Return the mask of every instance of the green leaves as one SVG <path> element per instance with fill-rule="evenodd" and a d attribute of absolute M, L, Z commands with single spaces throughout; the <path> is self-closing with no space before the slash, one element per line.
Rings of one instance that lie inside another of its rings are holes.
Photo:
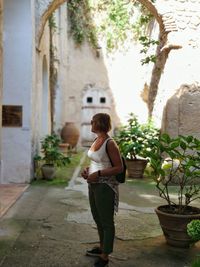
<path fill-rule="evenodd" d="M 91 46 L 96 49 L 98 48 L 98 41 L 96 29 L 92 17 L 92 10 L 93 8 L 89 0 L 70 0 L 67 2 L 68 14 L 70 22 L 70 29 L 72 36 L 74 40 L 77 45 L 82 45 L 85 39 L 87 39 Z"/>
<path fill-rule="evenodd" d="M 177 205 L 177 211 L 181 214 L 185 207 L 197 198 L 199 198 L 200 188 L 200 159 L 199 144 L 200 140 L 192 136 L 178 136 L 174 138 L 169 136 L 169 135 L 165 133 L 160 136 L 159 140 L 155 142 L 153 150 L 149 152 L 149 163 L 153 171 L 156 176 L 157 186 L 161 197 L 165 199 L 169 205 Z M 171 197 L 170 192 L 172 183 L 177 186 L 177 201 L 175 202 Z"/>
<path fill-rule="evenodd" d="M 190 237 L 195 241 L 196 241 L 200 240 L 200 220 L 195 220 L 197 219 L 193 220 L 189 223 L 188 222 L 187 228 L 187 232 Z"/>
<path fill-rule="evenodd" d="M 148 10 L 142 4 L 137 1 L 114 0 L 110 1 L 104 0 L 93 1 L 89 0 L 68 0 L 67 5 L 69 16 L 71 33 L 74 40 L 77 45 L 83 44 L 84 40 L 87 40 L 94 49 L 98 49 L 98 40 L 104 41 L 108 52 L 112 52 L 116 50 L 123 50 L 127 49 L 127 41 L 139 41 L 143 47 L 141 53 L 147 54 L 149 48 L 158 44 L 158 41 L 147 38 L 150 34 L 147 30 L 150 23 L 154 18 Z M 142 64 L 145 64 L 156 61 L 156 55 L 147 55 L 145 59 L 142 60 Z"/>
<path fill-rule="evenodd" d="M 48 164 L 52 164 L 61 167 L 59 166 L 63 166 L 70 162 L 70 161 L 69 157 L 60 152 L 59 147 L 60 142 L 61 144 L 61 140 L 58 135 L 54 134 L 50 135 L 46 135 L 42 140 L 41 143 L 41 147 L 42 157 L 39 156 L 41 160 Z"/>
<path fill-rule="evenodd" d="M 152 121 L 149 121 L 145 124 L 140 124 L 136 116 L 132 113 L 131 113 L 128 120 L 128 123 L 118 130 L 115 139 L 124 157 L 130 159 L 136 159 L 138 156 L 146 158 L 149 154 L 154 149 L 154 145 L 156 141 L 158 138 L 159 132 L 157 128 L 153 125 Z"/>

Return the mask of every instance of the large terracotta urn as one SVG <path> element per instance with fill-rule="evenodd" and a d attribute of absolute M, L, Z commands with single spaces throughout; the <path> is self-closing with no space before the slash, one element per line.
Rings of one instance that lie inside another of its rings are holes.
<path fill-rule="evenodd" d="M 68 144 L 73 148 L 77 145 L 80 134 L 80 133 L 74 122 L 66 122 L 64 126 L 61 131 L 61 137 L 65 144 L 66 143 Z"/>

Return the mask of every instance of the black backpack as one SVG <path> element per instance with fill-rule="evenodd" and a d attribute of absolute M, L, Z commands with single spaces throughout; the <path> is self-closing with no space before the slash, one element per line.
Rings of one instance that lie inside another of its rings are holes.
<path fill-rule="evenodd" d="M 120 173 L 115 175 L 116 179 L 119 183 L 123 183 L 125 182 L 126 174 L 126 169 L 127 169 L 124 157 L 122 156 L 121 156 L 123 167 L 123 171 Z M 110 160 L 112 167 L 113 165 L 113 164 L 108 152 L 107 145 L 108 141 L 110 140 L 112 139 L 110 139 L 108 140 L 107 139 L 106 146 L 106 152 Z"/>

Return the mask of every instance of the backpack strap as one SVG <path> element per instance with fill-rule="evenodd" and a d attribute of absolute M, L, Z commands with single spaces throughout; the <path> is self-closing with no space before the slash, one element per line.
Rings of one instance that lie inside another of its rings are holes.
<path fill-rule="evenodd" d="M 106 142 L 106 152 L 110 161 L 111 165 L 113 166 L 112 160 L 111 159 L 109 155 L 107 145 L 110 140 L 112 140 L 112 138 L 108 138 L 108 140 Z"/>
<path fill-rule="evenodd" d="M 115 176 L 117 181 L 117 182 L 122 183 L 124 183 L 126 178 L 126 169 L 127 169 L 124 157 L 120 155 L 122 161 L 123 171 Z M 108 141 L 112 139 L 113 138 L 111 138 L 107 140 L 106 145 L 106 152 L 108 156 L 112 166 L 113 166 L 113 164 L 108 152 L 107 145 Z"/>

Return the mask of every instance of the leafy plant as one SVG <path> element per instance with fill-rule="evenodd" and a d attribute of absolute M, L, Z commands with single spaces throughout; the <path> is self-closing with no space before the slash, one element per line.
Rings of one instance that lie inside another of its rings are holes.
<path fill-rule="evenodd" d="M 196 241 L 200 240 L 200 220 L 196 220 L 198 219 L 194 220 L 192 220 L 189 224 L 188 222 L 187 228 L 187 232 L 190 237 L 195 241 Z"/>
<path fill-rule="evenodd" d="M 42 154 L 41 159 L 45 164 L 51 164 L 55 166 L 60 167 L 65 166 L 68 162 L 69 164 L 70 160 L 69 157 L 64 155 L 63 153 L 59 151 L 59 145 L 61 142 L 60 138 L 55 134 L 51 134 L 53 135 L 46 135 L 42 141 L 41 142 L 41 150 Z"/>
<path fill-rule="evenodd" d="M 149 162 L 154 174 L 157 189 L 158 189 L 160 197 L 167 201 L 168 206 L 169 205 L 171 213 L 185 214 L 189 209 L 189 204 L 195 200 L 200 198 L 200 152 L 200 140 L 192 136 L 183 136 L 181 135 L 172 139 L 168 134 L 165 133 L 160 136 L 159 140 L 155 140 L 154 145 L 152 150 L 148 151 Z M 171 193 L 175 189 L 171 184 L 176 185 L 177 192 L 175 201 Z"/>
<path fill-rule="evenodd" d="M 38 168 L 35 178 L 32 182 L 32 185 L 57 186 L 62 186 L 66 187 L 68 183 L 72 177 L 75 170 L 80 163 L 82 158 L 83 158 L 84 152 L 84 150 L 78 150 L 76 154 L 75 152 L 71 158 L 70 156 L 70 163 L 65 166 L 61 166 L 63 167 L 57 169 L 53 180 L 41 179 L 39 178 L 42 178 L 41 167 L 42 166 L 38 166 L 39 170 Z M 85 163 L 86 159 L 83 164 L 85 164 L 87 163 Z M 37 161 L 37 156 L 36 159 Z M 88 162 L 87 165 L 88 167 Z"/>
<path fill-rule="evenodd" d="M 194 220 L 193 220 L 189 223 L 187 225 L 187 232 L 190 237 L 195 241 L 193 242 L 196 242 L 200 240 L 200 220 L 196 219 Z M 192 260 L 192 264 L 191 267 L 200 267 L 200 255 L 197 255 L 193 261 Z"/>
<path fill-rule="evenodd" d="M 151 150 L 154 145 L 154 144 L 158 138 L 159 132 L 157 128 L 153 125 L 152 121 L 149 121 L 145 124 L 140 124 L 136 116 L 132 113 L 131 112 L 129 119 L 128 118 L 128 123 L 120 128 L 117 133 L 115 139 L 123 156 L 127 159 L 130 159 L 135 160 L 140 157 L 142 157 L 146 158 L 147 154 L 147 151 Z"/>
<path fill-rule="evenodd" d="M 146 55 L 148 52 L 150 48 L 151 47 L 155 45 L 158 45 L 159 43 L 159 42 L 146 36 L 141 36 L 139 39 L 140 43 L 142 44 L 143 48 L 144 49 L 140 50 L 140 53 L 144 53 Z M 154 62 L 155 64 L 156 60 L 156 55 L 154 54 L 147 56 L 143 59 L 141 61 L 142 65 L 147 64 L 150 62 Z"/>
<path fill-rule="evenodd" d="M 196 255 L 198 256 L 194 259 L 196 260 L 193 260 L 191 267 L 200 267 L 200 255 Z"/>

